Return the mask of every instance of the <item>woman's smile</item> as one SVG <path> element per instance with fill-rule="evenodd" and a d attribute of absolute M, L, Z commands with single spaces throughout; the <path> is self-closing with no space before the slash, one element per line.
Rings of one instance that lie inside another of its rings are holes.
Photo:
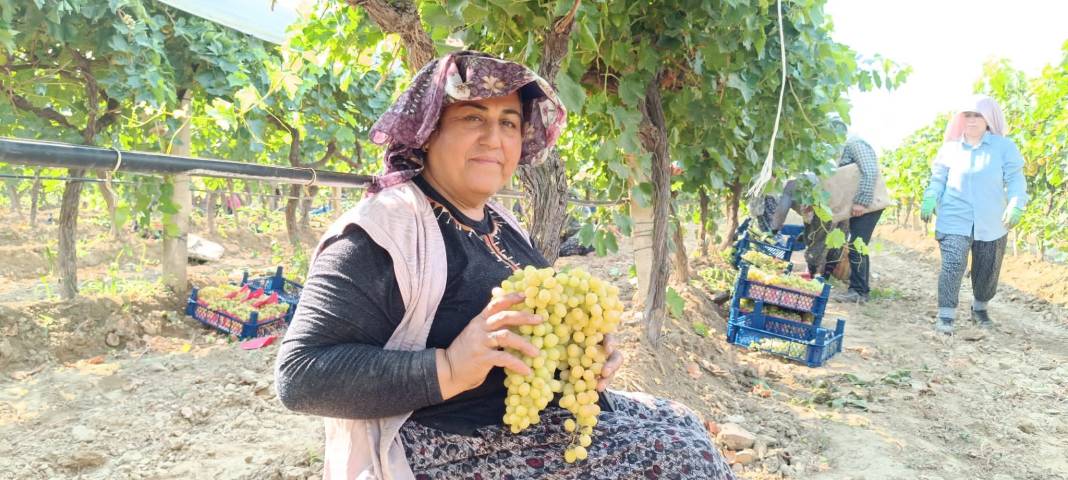
<path fill-rule="evenodd" d="M 499 167 L 503 166 L 503 161 L 493 156 L 489 155 L 479 155 L 479 156 L 470 157 L 469 161 L 476 164 L 482 165 Z"/>

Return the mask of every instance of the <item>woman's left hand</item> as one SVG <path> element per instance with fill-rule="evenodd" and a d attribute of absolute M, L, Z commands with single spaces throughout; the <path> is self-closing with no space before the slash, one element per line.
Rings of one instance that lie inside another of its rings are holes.
<path fill-rule="evenodd" d="M 606 389 L 614 376 L 623 362 L 623 353 L 617 349 L 616 340 L 614 335 L 608 334 L 602 343 L 607 359 L 600 375 L 596 386 L 596 390 L 602 392 Z"/>
<path fill-rule="evenodd" d="M 1013 229 L 1020 221 L 1024 212 L 1023 209 L 1011 205 L 1004 211 L 1002 221 L 1007 229 Z"/>

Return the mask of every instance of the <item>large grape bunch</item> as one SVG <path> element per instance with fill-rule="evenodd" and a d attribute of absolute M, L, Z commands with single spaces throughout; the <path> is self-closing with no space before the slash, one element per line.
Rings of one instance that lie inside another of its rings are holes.
<path fill-rule="evenodd" d="M 559 394 L 559 406 L 569 411 L 575 417 L 565 420 L 564 427 L 571 439 L 563 455 L 568 463 L 586 459 L 600 408 L 598 404 L 599 396 L 595 386 L 608 358 L 602 345 L 605 335 L 614 332 L 620 321 L 623 306 L 618 297 L 619 289 L 579 268 L 557 273 L 551 268 L 538 269 L 529 266 L 516 272 L 493 291 L 495 299 L 518 291 L 525 295 L 525 301 L 515 309 L 539 315 L 545 320 L 540 324 L 521 326 L 515 330 L 541 351 L 537 357 L 529 357 L 515 351 L 534 372 L 528 376 L 509 371 L 504 382 L 507 388 L 506 411 L 503 420 L 513 433 L 519 433 L 531 425 L 540 423 L 540 412 Z"/>

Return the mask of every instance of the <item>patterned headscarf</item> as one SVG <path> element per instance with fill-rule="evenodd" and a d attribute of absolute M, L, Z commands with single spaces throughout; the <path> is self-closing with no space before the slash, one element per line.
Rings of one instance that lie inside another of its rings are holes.
<path fill-rule="evenodd" d="M 376 177 L 369 191 L 373 193 L 411 179 L 422 171 L 426 155 L 423 148 L 437 126 L 441 113 L 446 106 L 457 101 L 472 101 L 505 96 L 518 91 L 522 106 L 523 124 L 523 139 L 519 164 L 536 164 L 543 160 L 559 136 L 566 121 L 566 110 L 549 84 L 525 66 L 496 58 L 480 52 L 460 51 L 431 61 L 416 74 L 408 88 L 371 128 L 370 138 L 375 144 L 387 146 L 384 158 L 385 172 Z"/>

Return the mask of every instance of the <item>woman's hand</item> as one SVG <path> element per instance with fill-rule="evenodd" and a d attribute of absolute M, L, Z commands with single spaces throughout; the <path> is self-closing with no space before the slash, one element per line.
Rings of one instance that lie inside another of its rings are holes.
<path fill-rule="evenodd" d="M 1024 210 L 1014 206 L 1015 205 L 1011 205 L 1004 211 L 1002 219 L 1003 223 L 1007 229 L 1012 229 L 1021 221 Z"/>
<path fill-rule="evenodd" d="M 535 325 L 543 321 L 540 316 L 506 309 L 523 301 L 525 295 L 516 293 L 493 301 L 465 327 L 448 348 L 436 352 L 438 378 L 443 400 L 481 385 L 493 367 L 502 367 L 525 375 L 531 373 L 530 368 L 516 355 L 503 351 L 504 348 L 510 348 L 532 357 L 539 355 L 539 350 L 519 335 L 509 330 L 508 326 Z"/>
<path fill-rule="evenodd" d="M 937 200 L 934 196 L 928 196 L 923 198 L 921 206 L 920 217 L 923 222 L 928 222 L 931 218 L 933 214 L 936 207 Z"/>
<path fill-rule="evenodd" d="M 596 386 L 596 390 L 602 392 L 606 389 L 614 376 L 623 362 L 623 354 L 617 348 L 615 336 L 608 333 L 602 343 L 607 359 L 600 375 Z"/>

